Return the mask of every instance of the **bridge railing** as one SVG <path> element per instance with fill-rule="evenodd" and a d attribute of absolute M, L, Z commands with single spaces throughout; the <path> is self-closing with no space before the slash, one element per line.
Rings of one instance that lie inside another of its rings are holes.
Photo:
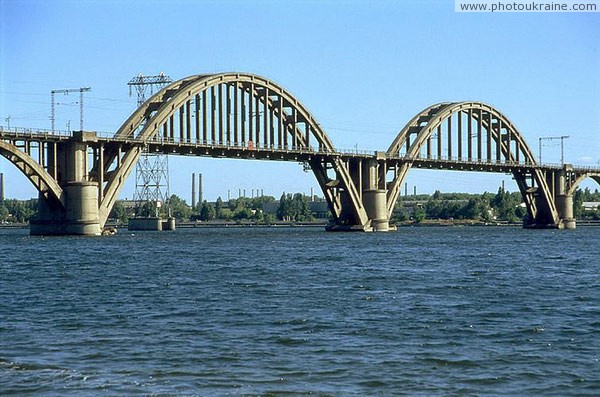
<path fill-rule="evenodd" d="M 41 138 L 45 138 L 47 139 L 52 138 L 67 139 L 73 136 L 72 131 L 60 130 L 55 130 L 35 128 L 13 127 L 8 127 L 0 126 L 0 136 L 8 135 L 12 138 L 17 138 L 15 139 L 24 138 L 34 139 Z"/>
<path fill-rule="evenodd" d="M 117 142 L 145 144 L 157 144 L 228 150 L 257 151 L 280 153 L 326 155 L 341 155 L 345 157 L 374 157 L 381 151 L 354 148 L 350 149 L 323 150 L 312 147 L 290 146 L 285 148 L 260 146 L 256 147 L 249 142 L 235 144 L 231 143 L 222 144 L 206 142 L 191 142 L 182 140 L 178 137 L 172 138 L 157 135 L 147 141 L 130 137 L 115 137 L 114 133 L 93 131 L 98 138 Z M 434 161 L 464 165 L 474 164 L 484 166 L 521 167 L 531 168 L 562 169 L 565 164 L 555 163 L 547 163 L 537 164 L 526 161 L 509 161 L 489 159 L 469 159 L 445 156 L 428 158 L 420 156 L 412 157 L 404 155 L 391 157 L 390 160 L 397 160 L 407 162 L 423 162 Z M 0 138 L 37 140 L 44 139 L 52 139 L 67 140 L 73 136 L 73 131 L 43 129 L 39 128 L 9 127 L 0 126 Z M 600 166 L 586 166 L 572 165 L 573 170 L 580 172 L 600 173 Z"/>
<path fill-rule="evenodd" d="M 145 145 L 160 145 L 184 148 L 209 149 L 214 150 L 230 150 L 252 152 L 273 153 L 275 154 L 280 153 L 303 154 L 325 155 L 338 154 L 338 151 L 324 150 L 320 150 L 314 147 L 296 146 L 281 147 L 275 146 L 255 146 L 250 142 L 238 142 L 237 144 L 232 142 L 221 143 L 207 142 L 192 142 L 182 141 L 178 139 L 160 137 L 147 140 L 141 140 L 129 138 L 115 138 L 116 141 L 121 141 L 131 143 L 137 143 Z"/>
<path fill-rule="evenodd" d="M 459 165 L 475 164 L 485 166 L 519 167 L 553 169 L 559 170 L 564 168 L 565 164 L 557 163 L 535 163 L 528 161 L 509 161 L 494 159 L 470 159 L 472 160 L 451 156 L 453 157 L 445 156 L 428 158 L 424 157 L 397 156 L 391 158 L 407 162 L 422 162 L 435 161 L 447 163 L 453 163 Z M 574 170 L 580 172 L 600 172 L 600 167 L 596 166 L 588 166 L 570 165 Z"/>
<path fill-rule="evenodd" d="M 529 161 L 508 161 L 501 159 L 477 159 L 475 158 L 471 159 L 454 156 L 442 156 L 430 157 L 430 158 L 421 156 L 413 157 L 407 155 L 395 157 L 405 161 L 420 162 L 437 161 L 446 163 L 465 164 L 476 164 L 494 166 L 509 166 L 532 167 L 540 165 Z M 542 166 L 546 166 L 543 163 Z"/>

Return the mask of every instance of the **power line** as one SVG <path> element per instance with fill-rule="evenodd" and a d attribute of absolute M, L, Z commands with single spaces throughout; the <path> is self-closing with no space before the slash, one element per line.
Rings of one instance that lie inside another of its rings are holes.
<path fill-rule="evenodd" d="M 67 95 L 72 92 L 80 92 L 80 99 L 79 103 L 80 107 L 80 130 L 83 131 L 83 93 L 86 92 L 91 91 L 91 87 L 82 87 L 78 89 L 65 89 L 51 90 L 51 129 L 53 133 L 55 130 L 55 94 L 60 93 Z"/>

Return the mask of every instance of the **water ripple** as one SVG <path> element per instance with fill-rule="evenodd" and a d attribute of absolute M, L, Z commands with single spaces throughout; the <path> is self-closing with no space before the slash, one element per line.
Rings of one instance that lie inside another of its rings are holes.
<path fill-rule="evenodd" d="M 0 395 L 146 395 L 343 396 L 388 395 L 434 396 L 439 395 L 524 395 L 593 396 L 600 390 L 600 342 L 596 335 L 600 325 L 600 282 L 596 248 L 600 229 L 581 229 L 564 233 L 503 228 L 413 228 L 387 234 L 329 234 L 317 229 L 208 229 L 180 230 L 173 233 L 125 233 L 109 238 L 40 238 L 27 236 L 25 231 L 0 230 L 0 247 L 6 256 L 0 261 Z"/>

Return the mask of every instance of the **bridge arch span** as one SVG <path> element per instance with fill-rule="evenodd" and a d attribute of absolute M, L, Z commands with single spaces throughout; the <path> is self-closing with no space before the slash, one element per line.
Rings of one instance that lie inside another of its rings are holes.
<path fill-rule="evenodd" d="M 115 139 L 134 143 L 122 156 L 117 152 L 108 155 L 104 171 L 109 177 L 103 191 L 103 199 L 99 207 L 101 224 L 105 222 L 121 188 L 145 147 L 160 145 L 175 147 L 179 144 L 194 145 L 212 150 L 235 151 L 236 156 L 251 157 L 259 151 L 282 159 L 303 161 L 310 166 L 322 190 L 337 224 L 368 225 L 369 219 L 363 206 L 360 195 L 342 158 L 336 153 L 333 144 L 314 117 L 294 96 L 277 84 L 263 77 L 242 73 L 221 73 L 217 74 L 190 76 L 172 83 L 155 94 L 132 114 L 116 133 Z M 118 167 L 109 174 L 108 170 L 118 157 Z"/>
<path fill-rule="evenodd" d="M 576 175 L 570 183 L 566 194 L 570 196 L 574 195 L 576 190 L 583 181 L 589 178 L 593 180 L 600 185 L 600 174 L 598 173 L 581 173 L 583 174 Z"/>
<path fill-rule="evenodd" d="M 388 183 L 387 204 L 388 216 L 391 216 L 403 182 L 411 167 L 432 168 L 433 161 L 438 169 L 508 172 L 513 174 L 526 203 L 531 223 L 537 225 L 553 225 L 559 223 L 559 216 L 545 174 L 536 165 L 535 157 L 520 132 L 506 116 L 489 104 L 478 102 L 444 102 L 427 107 L 416 115 L 403 127 L 387 150 L 387 158 L 401 160 L 393 168 L 393 179 Z"/>
<path fill-rule="evenodd" d="M 55 179 L 36 161 L 28 154 L 12 144 L 0 140 L 0 154 L 6 158 L 20 170 L 30 181 L 39 192 L 41 197 L 45 198 L 48 201 L 56 202 L 64 211 L 65 205 L 65 199 L 63 190 Z"/>

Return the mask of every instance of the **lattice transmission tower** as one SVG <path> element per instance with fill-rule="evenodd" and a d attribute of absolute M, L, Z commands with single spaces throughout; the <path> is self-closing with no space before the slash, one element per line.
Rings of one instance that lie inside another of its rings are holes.
<path fill-rule="evenodd" d="M 159 210 L 164 205 L 169 213 L 170 211 L 168 204 L 169 194 L 169 185 L 168 156 L 163 154 L 149 153 L 146 148 L 142 153 L 136 167 L 136 188 L 134 196 L 134 200 L 136 203 L 136 216 L 159 216 Z M 163 73 L 155 76 L 145 76 L 141 74 L 131 79 L 128 83 L 131 97 L 133 88 L 137 94 L 137 104 L 139 108 L 146 100 L 146 93 L 149 88 L 150 95 L 172 82 L 171 78 Z"/>

